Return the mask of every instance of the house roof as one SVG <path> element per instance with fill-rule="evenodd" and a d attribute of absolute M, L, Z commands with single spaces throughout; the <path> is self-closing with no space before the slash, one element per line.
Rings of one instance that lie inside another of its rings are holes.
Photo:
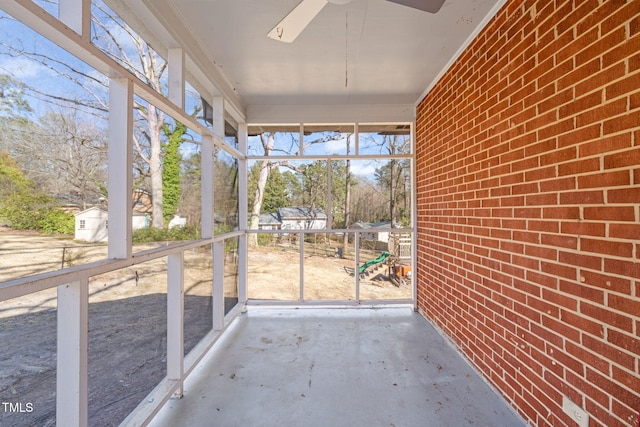
<path fill-rule="evenodd" d="M 259 220 L 259 225 L 281 225 L 281 221 L 280 221 L 278 213 L 265 213 L 260 215 Z"/>
<path fill-rule="evenodd" d="M 318 207 L 313 208 L 311 207 L 287 207 L 283 208 L 279 208 L 278 213 L 281 220 L 304 220 L 315 219 L 326 220 L 327 216 L 323 209 Z"/>
<path fill-rule="evenodd" d="M 359 221 L 357 222 L 352 224 L 352 228 L 370 229 L 383 228 L 391 228 L 391 222 L 389 221 L 375 222 L 363 222 Z"/>
<path fill-rule="evenodd" d="M 79 216 L 89 212 L 92 211 L 98 211 L 102 212 L 106 214 L 108 212 L 105 210 L 94 206 L 79 212 L 74 213 L 75 216 Z"/>

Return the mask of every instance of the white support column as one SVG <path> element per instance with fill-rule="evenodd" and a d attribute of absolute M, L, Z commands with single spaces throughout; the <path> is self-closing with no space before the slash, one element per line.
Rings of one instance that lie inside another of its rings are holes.
<path fill-rule="evenodd" d="M 88 426 L 88 284 L 86 279 L 58 287 L 57 330 L 57 375 L 56 398 L 56 424 L 60 426 L 81 427 Z"/>
<path fill-rule="evenodd" d="M 224 327 L 224 310 L 225 306 L 224 301 L 224 242 L 214 242 L 213 247 L 213 326 L 213 331 L 221 331 Z"/>
<path fill-rule="evenodd" d="M 303 302 L 305 298 L 304 295 L 304 240 L 305 234 L 300 232 L 298 236 L 299 256 L 299 263 L 300 267 L 299 278 L 299 302 Z"/>
<path fill-rule="evenodd" d="M 90 32 L 91 8 L 91 0 L 59 0 L 59 20 L 85 39 L 89 40 L 91 35 Z"/>
<path fill-rule="evenodd" d="M 224 97 L 214 97 L 212 101 L 213 117 L 213 130 L 215 137 L 219 139 L 221 142 L 224 141 L 225 135 L 225 130 L 224 107 Z"/>
<path fill-rule="evenodd" d="M 359 271 L 360 259 L 359 261 L 360 255 L 360 233 L 355 231 L 354 238 L 354 245 L 355 257 L 354 261 L 355 293 L 355 300 L 356 304 L 360 304 L 360 276 Z"/>
<path fill-rule="evenodd" d="M 185 99 L 185 86 L 184 82 L 185 68 L 185 57 L 183 49 L 173 48 L 168 50 L 168 99 L 182 109 L 184 109 Z"/>
<path fill-rule="evenodd" d="M 411 146 L 412 158 L 410 171 L 411 181 L 410 201 L 411 229 L 411 281 L 412 297 L 414 309 L 416 312 L 418 310 L 417 291 L 417 214 L 416 210 L 417 202 L 416 179 L 416 175 L 415 152 L 416 148 L 415 139 L 415 122 L 412 122 L 411 127 Z"/>
<path fill-rule="evenodd" d="M 247 301 L 248 260 L 248 238 L 246 232 L 248 226 L 248 215 L 247 178 L 248 168 L 246 158 L 240 158 L 239 163 L 239 229 L 246 231 L 239 237 L 239 259 L 238 272 L 239 276 L 238 291 L 238 299 L 240 304 L 245 304 Z M 248 129 L 246 123 L 238 124 L 238 147 L 240 152 L 246 155 L 247 151 L 248 137 Z"/>
<path fill-rule="evenodd" d="M 238 304 L 246 304 L 248 297 L 247 285 L 248 281 L 248 237 L 246 233 L 239 236 L 238 259 L 238 298 Z"/>
<path fill-rule="evenodd" d="M 327 223 L 326 227 L 331 228 L 333 223 L 332 204 L 332 164 L 333 160 L 330 156 L 327 161 L 327 204 L 326 208 L 327 212 Z"/>
<path fill-rule="evenodd" d="M 108 193 L 109 197 L 108 212 L 108 258 L 130 258 L 132 251 L 131 246 L 132 224 L 132 147 L 133 113 L 133 85 L 130 80 L 122 78 L 111 78 L 109 86 L 109 122 L 108 145 Z"/>
<path fill-rule="evenodd" d="M 179 381 L 180 385 L 172 397 L 181 398 L 183 394 L 184 358 L 184 263 L 183 252 L 168 255 L 168 266 L 167 277 L 168 281 L 167 298 L 167 379 Z"/>
<path fill-rule="evenodd" d="M 202 136 L 201 169 L 201 231 L 202 238 L 211 238 L 214 234 L 214 206 L 213 202 L 214 196 L 214 187 L 213 183 L 214 179 L 214 147 L 213 138 L 209 135 Z"/>

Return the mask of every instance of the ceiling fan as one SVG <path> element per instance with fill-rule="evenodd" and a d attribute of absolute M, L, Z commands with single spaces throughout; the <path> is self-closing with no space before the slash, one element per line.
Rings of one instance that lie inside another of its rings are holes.
<path fill-rule="evenodd" d="M 298 36 L 314 18 L 328 3 L 337 4 L 347 4 L 352 0 L 303 0 L 287 15 L 267 34 L 269 38 L 288 43 L 293 42 Z M 386 0 L 388 1 L 423 11 L 433 13 L 438 12 L 445 0 Z"/>

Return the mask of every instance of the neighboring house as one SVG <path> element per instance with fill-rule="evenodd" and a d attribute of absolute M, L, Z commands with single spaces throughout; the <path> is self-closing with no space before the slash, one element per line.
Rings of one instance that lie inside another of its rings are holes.
<path fill-rule="evenodd" d="M 108 212 L 97 207 L 92 207 L 90 208 L 75 214 L 75 240 L 80 240 L 90 242 L 96 242 L 107 241 L 108 235 Z"/>
<path fill-rule="evenodd" d="M 390 221 L 374 222 L 373 223 L 359 222 L 354 223 L 350 228 L 356 229 L 367 230 L 360 233 L 361 242 L 373 242 L 373 247 L 377 250 L 386 250 L 390 252 L 399 259 L 410 259 L 411 255 L 412 241 L 410 233 L 394 232 L 387 231 L 392 227 Z M 399 228 L 399 224 L 394 228 Z M 381 229 L 387 229 L 384 231 Z"/>
<path fill-rule="evenodd" d="M 321 208 L 301 207 L 287 207 L 278 209 L 278 215 L 282 225 L 281 226 L 282 229 L 323 229 L 327 227 L 327 215 Z"/>
<path fill-rule="evenodd" d="M 141 189 L 137 189 L 133 191 L 132 197 L 133 207 L 133 211 L 139 213 L 147 214 L 151 215 L 153 209 L 152 206 L 152 201 L 151 194 L 149 191 Z"/>
<path fill-rule="evenodd" d="M 273 213 L 265 213 L 260 215 L 259 220 L 258 229 L 263 230 L 270 230 L 287 229 L 292 230 L 315 229 L 323 229 L 327 227 L 327 216 L 321 208 L 301 207 L 287 207 L 283 208 L 279 208 L 277 212 Z"/>
<path fill-rule="evenodd" d="M 75 230 L 74 239 L 89 242 L 103 242 L 108 240 L 108 212 L 98 207 L 92 207 L 75 214 Z M 132 219 L 132 230 L 135 230 L 147 227 L 149 224 L 149 219 L 148 214 L 133 212 Z"/>
<path fill-rule="evenodd" d="M 170 220 L 168 224 L 168 228 L 171 229 L 177 227 L 182 227 L 186 226 L 186 223 L 187 219 L 178 215 L 174 215 L 174 217 Z"/>
<path fill-rule="evenodd" d="M 258 227 L 259 230 L 276 230 L 282 228 L 282 223 L 280 219 L 279 215 L 276 211 L 276 213 L 269 213 L 261 214 L 259 218 L 259 222 Z"/>
<path fill-rule="evenodd" d="M 387 229 L 391 228 L 391 221 L 375 222 L 362 222 L 358 221 L 360 222 L 353 223 L 350 228 L 357 229 L 369 230 L 369 231 L 360 233 L 361 239 L 373 241 L 379 241 L 383 242 L 388 243 L 389 239 L 389 231 L 377 231 L 380 229 Z"/>

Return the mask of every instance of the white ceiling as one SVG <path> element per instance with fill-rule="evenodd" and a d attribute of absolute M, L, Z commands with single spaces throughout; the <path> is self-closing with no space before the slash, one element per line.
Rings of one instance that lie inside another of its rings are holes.
<path fill-rule="evenodd" d="M 188 53 L 199 65 L 215 63 L 217 78 L 211 79 L 214 85 L 226 84 L 234 94 L 241 110 L 271 106 L 311 106 L 356 107 L 396 105 L 414 106 L 466 43 L 493 15 L 504 0 L 447 0 L 437 14 L 430 14 L 383 0 L 354 0 L 345 5 L 328 4 L 294 42 L 289 44 L 270 39 L 265 35 L 301 0 L 143 0 L 147 8 L 165 25 L 169 24 L 172 38 L 189 44 Z"/>

